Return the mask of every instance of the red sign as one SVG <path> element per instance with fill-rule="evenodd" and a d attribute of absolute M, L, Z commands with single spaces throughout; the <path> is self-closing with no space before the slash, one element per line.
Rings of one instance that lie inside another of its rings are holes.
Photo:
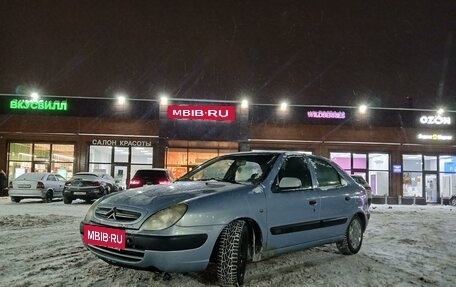
<path fill-rule="evenodd" d="M 125 230 L 112 228 L 103 227 L 91 225 L 84 225 L 84 233 L 83 242 L 86 244 L 108 247 L 118 249 L 125 249 L 126 245 L 126 234 Z"/>
<path fill-rule="evenodd" d="M 227 121 L 236 121 L 236 106 L 215 106 L 209 105 L 211 106 L 168 106 L 168 118 L 171 119 L 199 120 L 204 120 Z"/>

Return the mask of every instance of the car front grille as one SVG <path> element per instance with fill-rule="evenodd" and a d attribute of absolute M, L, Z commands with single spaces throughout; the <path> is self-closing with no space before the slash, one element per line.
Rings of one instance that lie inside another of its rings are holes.
<path fill-rule="evenodd" d="M 95 212 L 96 216 L 97 217 L 101 219 L 117 222 L 131 222 L 137 220 L 141 215 L 141 213 L 118 208 L 114 207 L 112 208 L 98 207 Z"/>
<path fill-rule="evenodd" d="M 101 257 L 109 258 L 112 260 L 120 260 L 133 263 L 138 262 L 139 262 L 143 259 L 144 255 L 144 250 L 136 249 L 132 248 L 128 248 L 121 250 L 97 246 L 88 244 L 87 247 L 90 250 Z"/>

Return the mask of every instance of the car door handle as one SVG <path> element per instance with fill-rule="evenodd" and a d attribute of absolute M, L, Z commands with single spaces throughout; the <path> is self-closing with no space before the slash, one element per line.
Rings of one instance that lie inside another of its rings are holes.
<path fill-rule="evenodd" d="M 308 202 L 310 203 L 308 204 L 313 206 L 317 204 L 317 201 L 315 200 L 311 200 Z"/>
<path fill-rule="evenodd" d="M 345 200 L 348 201 L 352 198 L 349 196 L 345 196 Z"/>

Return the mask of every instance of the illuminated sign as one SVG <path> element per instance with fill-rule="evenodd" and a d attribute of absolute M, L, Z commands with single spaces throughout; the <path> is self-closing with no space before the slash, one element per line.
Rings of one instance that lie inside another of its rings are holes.
<path fill-rule="evenodd" d="M 402 165 L 398 164 L 393 164 L 393 173 L 401 173 L 402 171 Z"/>
<path fill-rule="evenodd" d="M 93 139 L 91 143 L 92 145 L 103 146 L 118 146 L 139 147 L 149 147 L 153 146 L 151 141 L 131 140 L 115 140 L 97 139 Z"/>
<path fill-rule="evenodd" d="M 236 121 L 236 106 L 180 106 L 174 105 L 176 106 L 169 106 L 167 112 L 169 119 L 197 120 L 204 120 L 227 121 Z"/>
<path fill-rule="evenodd" d="M 345 119 L 346 117 L 346 113 L 343 111 L 308 111 L 307 113 L 307 117 L 310 118 L 314 118 L 335 119 Z"/>
<path fill-rule="evenodd" d="M 68 105 L 66 100 L 40 100 L 36 101 L 32 100 L 22 100 L 14 99 L 10 101 L 10 109 L 17 110 L 34 110 L 67 111 L 68 109 Z"/>
<path fill-rule="evenodd" d="M 421 116 L 419 120 L 421 124 L 430 125 L 451 125 L 451 118 L 447 116 L 442 116 L 438 115 L 434 116 L 435 115 L 428 116 L 424 115 L 422 116 Z"/>
<path fill-rule="evenodd" d="M 453 139 L 453 136 L 451 135 L 433 134 L 423 134 L 419 133 L 417 137 L 418 139 L 427 140 L 444 141 L 448 141 Z"/>

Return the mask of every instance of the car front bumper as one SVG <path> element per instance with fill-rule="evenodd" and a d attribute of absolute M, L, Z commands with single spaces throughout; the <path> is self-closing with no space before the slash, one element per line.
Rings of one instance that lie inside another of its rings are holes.
<path fill-rule="evenodd" d="M 126 229 L 126 248 L 121 250 L 88 244 L 84 244 L 87 249 L 103 260 L 112 264 L 129 268 L 147 270 L 158 270 L 166 272 L 196 272 L 205 270 L 210 260 L 211 255 L 219 234 L 224 227 L 223 225 L 214 225 L 216 226 L 192 227 L 185 227 L 173 226 L 167 232 L 160 234 L 149 234 L 139 231 Z M 84 242 L 84 222 L 81 222 L 80 227 L 81 238 Z"/>

